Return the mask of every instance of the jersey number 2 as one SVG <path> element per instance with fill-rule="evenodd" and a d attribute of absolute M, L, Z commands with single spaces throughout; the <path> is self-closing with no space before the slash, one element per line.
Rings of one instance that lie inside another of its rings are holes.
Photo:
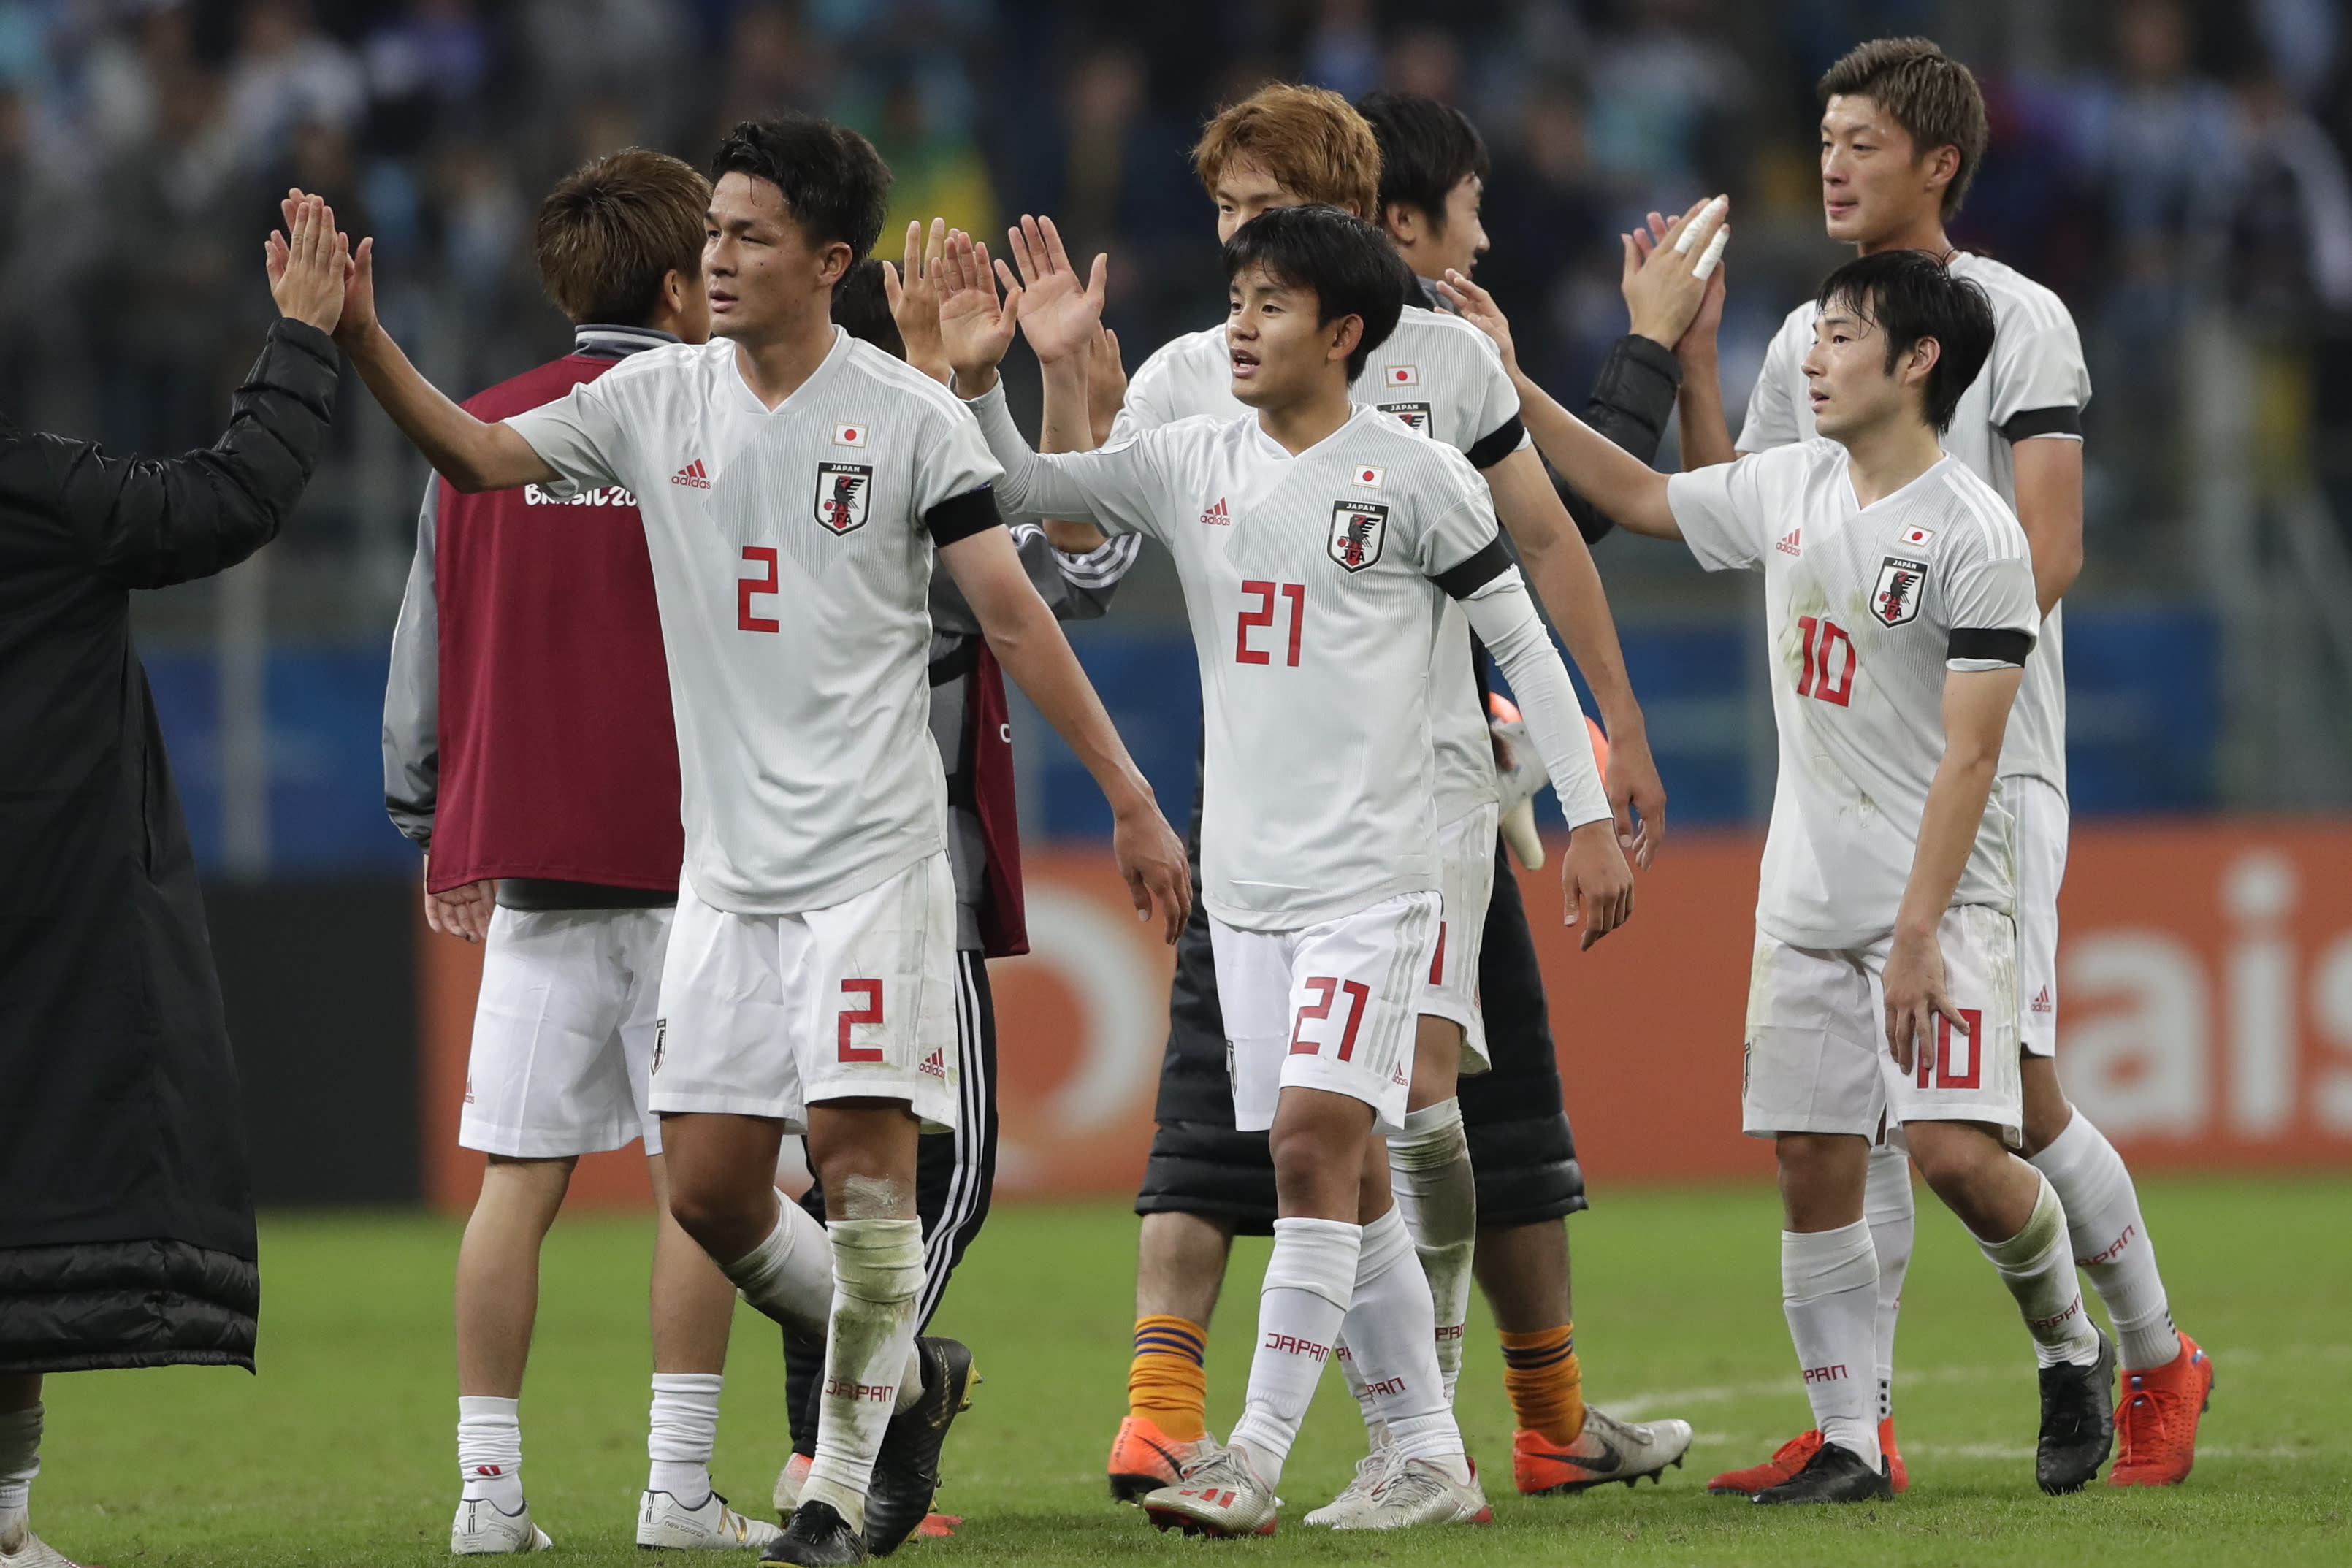
<path fill-rule="evenodd" d="M 854 1025 L 880 1025 L 884 1020 L 882 982 L 877 979 L 844 979 L 840 986 L 845 997 L 862 997 L 866 1006 L 855 1010 L 845 1005 L 838 1016 L 838 1060 L 845 1063 L 875 1063 L 885 1060 L 884 1050 L 877 1046 L 853 1046 L 851 1032 Z"/>
<path fill-rule="evenodd" d="M 1826 619 L 1805 615 L 1799 620 L 1802 642 L 1802 669 L 1796 693 L 1842 706 L 1848 706 L 1858 657 L 1848 633 Z"/>
<path fill-rule="evenodd" d="M 1246 664 L 1270 664 L 1273 652 L 1252 647 L 1250 638 L 1253 629 L 1271 627 L 1275 620 L 1276 594 L 1289 601 L 1286 665 L 1294 667 L 1299 664 L 1306 589 L 1303 583 L 1277 583 L 1263 580 L 1246 580 L 1241 585 L 1243 592 L 1260 601 L 1256 609 L 1244 609 L 1238 614 L 1236 662 Z"/>
<path fill-rule="evenodd" d="M 754 595 L 773 596 L 780 591 L 778 552 L 774 548 L 747 547 L 742 551 L 743 560 L 765 567 L 765 577 L 742 577 L 738 580 L 739 630 L 761 632 L 779 632 L 779 620 L 754 616 L 751 602 Z"/>

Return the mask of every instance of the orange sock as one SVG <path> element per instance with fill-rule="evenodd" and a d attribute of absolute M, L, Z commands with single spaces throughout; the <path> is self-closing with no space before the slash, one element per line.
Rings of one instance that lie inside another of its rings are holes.
<path fill-rule="evenodd" d="M 1150 1420 L 1167 1437 L 1191 1442 L 1205 1436 L 1205 1328 L 1178 1316 L 1154 1315 L 1136 1320 L 1134 1354 L 1129 1376 L 1129 1415 Z"/>
<path fill-rule="evenodd" d="M 1504 1383 L 1519 1427 L 1538 1432 L 1549 1442 L 1565 1447 L 1580 1438 L 1586 1416 L 1580 1385 L 1580 1367 L 1573 1346 L 1572 1323 L 1532 1333 L 1500 1333 L 1506 1364 Z"/>

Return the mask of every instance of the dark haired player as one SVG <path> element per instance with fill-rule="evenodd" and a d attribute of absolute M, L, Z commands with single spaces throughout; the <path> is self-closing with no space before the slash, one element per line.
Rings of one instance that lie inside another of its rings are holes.
<path fill-rule="evenodd" d="M 929 1324 L 961 1260 L 985 1223 L 991 1204 L 997 1152 L 996 1025 L 986 959 L 1027 953 L 1008 714 L 1002 672 L 953 577 L 941 566 L 933 571 L 929 605 L 933 629 L 928 662 L 932 738 L 946 768 L 950 810 L 950 858 L 957 898 L 958 1029 L 963 1110 L 955 1128 L 920 1139 L 917 1181 L 918 1210 L 925 1232 L 926 1270 L 918 1323 Z M 835 290 L 832 318 L 850 334 L 907 361 L 945 386 L 950 374 L 939 338 L 937 267 L 945 245 L 945 225 L 934 222 L 927 260 L 919 229 L 910 223 L 902 271 L 871 256 L 854 267 Z M 1119 536 L 1087 556 L 1055 551 L 1035 522 L 1009 529 L 1032 583 L 1060 621 L 1099 617 L 1139 551 L 1139 537 Z M 794 1453 L 777 1479 L 773 1500 L 780 1515 L 789 1516 L 814 1456 L 824 1343 L 785 1331 Z M 824 1188 L 821 1180 L 801 1200 L 812 1214 L 823 1216 Z M 952 1532 L 948 1521 L 936 1517 L 920 1527 L 928 1535 Z"/>
<path fill-rule="evenodd" d="M 1259 214 L 1226 243 L 1228 370 L 1241 417 L 1181 419 L 1089 453 L 1034 455 L 1010 421 L 995 376 L 1016 312 L 998 303 L 982 253 L 953 235 L 949 267 L 963 276 L 941 309 L 955 374 L 1006 471 L 1001 488 L 1009 509 L 1058 518 L 1057 541 L 1143 531 L 1168 547 L 1184 587 L 1205 696 L 1201 866 L 1228 1041 L 1235 1127 L 1268 1131 L 1278 1204 L 1246 1406 L 1227 1448 L 1202 1440 L 1177 1480 L 1141 1500 L 1159 1526 L 1222 1536 L 1271 1532 L 1282 1468 L 1328 1353 L 1342 1331 L 1390 1441 L 1384 1479 L 1338 1529 L 1375 1530 L 1489 1519 L 1437 1361 L 1433 1300 L 1391 1186 L 1379 1137 L 1402 1130 L 1424 988 L 1444 919 L 1429 673 L 1444 601 L 1457 602 L 1510 674 L 1572 831 L 1620 873 L 1597 890 L 1566 857 L 1568 901 L 1595 936 L 1622 922 L 1631 902 L 1610 811 L 1566 672 L 1499 538 L 1487 489 L 1460 454 L 1350 400 L 1349 388 L 1395 326 L 1405 288 L 1401 264 L 1380 230 L 1335 208 L 1307 205 Z M 1100 305 L 1098 290 L 1064 292 L 1043 335 L 1082 342 Z M 1052 375 L 1066 376 L 1075 357 L 1033 337 Z"/>
<path fill-rule="evenodd" d="M 1423 997 L 1423 1040 L 1403 1131 L 1389 1144 L 1392 1172 L 1439 1307 L 1441 1365 L 1458 1372 L 1474 1249 L 1510 1356 L 1505 1378 L 1517 1416 L 1514 1476 L 1522 1490 L 1554 1490 L 1656 1474 L 1684 1454 L 1687 1425 L 1587 1422 L 1568 1318 L 1563 1216 L 1585 1205 L 1524 909 L 1495 845 L 1496 767 L 1466 631 L 1452 612 L 1431 679 L 1449 698 L 1432 708 L 1446 913 L 1445 953 Z M 1206 1330 L 1234 1232 L 1266 1232 L 1277 1215 L 1265 1140 L 1234 1128 L 1208 918 L 1199 912 L 1180 945 L 1151 1155 L 1137 1207 L 1142 1217 L 1129 1405 L 1108 1462 L 1114 1496 L 1130 1499 L 1166 1483 L 1204 1434 Z M 1349 395 L 1400 419 L 1415 434 L 1463 452 L 1483 474 L 1534 589 L 1553 610 L 1612 736 L 1611 797 L 1641 811 L 1644 860 L 1664 831 L 1664 802 L 1591 555 L 1520 428 L 1517 396 L 1486 340 L 1454 319 L 1409 303 Z M 1317 202 L 1370 217 L 1379 212 L 1383 162 L 1373 129 L 1345 99 L 1325 89 L 1275 83 L 1217 115 L 1192 153 L 1223 243 L 1261 213 Z M 1595 388 L 1594 417 L 1626 444 L 1654 452 L 1674 401 L 1673 342 L 1699 304 L 1694 280 L 1665 265 L 1643 270 L 1634 288 L 1648 340 L 1622 343 Z M 1113 433 L 1123 436 L 1192 416 L 1241 416 L 1223 327 L 1172 340 L 1138 369 Z M 1467 1048 L 1487 1059 L 1504 1085 L 1491 1093 L 1472 1075 L 1459 1099 L 1447 1057 Z M 1374 1448 L 1333 1509 L 1351 1511 L 1384 1472 L 1378 1423 Z M 1076 286 L 1057 261 L 1053 288 Z"/>
<path fill-rule="evenodd" d="M 1990 138 L 1985 106 L 1972 73 L 1926 38 L 1868 41 L 1840 59 L 1822 78 L 1821 172 L 1828 235 L 1865 255 L 1899 248 L 1926 252 L 1985 289 L 1995 309 L 1995 343 L 1985 372 L 1963 393 L 1946 446 L 2012 506 L 2031 544 L 2042 625 L 2003 748 L 1998 790 L 2016 821 L 2024 1152 L 2057 1190 L 2070 1218 L 2073 1254 L 2110 1312 L 2126 1389 L 2117 1411 L 2112 1486 L 2179 1484 L 2193 1466 L 2198 1423 L 2213 1385 L 2212 1364 L 2194 1340 L 2178 1333 L 2132 1176 L 2111 1143 L 2067 1101 L 2056 1072 L 2057 908 L 2068 835 L 2062 602 L 2083 560 L 2082 409 L 2090 395 L 2087 371 L 2072 317 L 2056 295 L 1999 261 L 1955 249 L 1947 235 Z M 1876 1365 L 1884 1439 L 1891 1453 L 1894 1341 L 1915 1224 L 1912 1182 L 1899 1137 L 1874 1150 L 1867 1211 L 1881 1268 Z M 1737 447 L 1752 453 L 1807 438 L 1814 430 L 1800 367 L 1816 309 L 1810 301 L 1792 311 L 1769 347 Z M 1687 462 L 1727 461 L 1734 453 L 1722 412 L 1711 318 L 1685 341 L 1684 449 Z M 1795 1437 L 1767 1463 L 1716 1478 L 1711 1487 L 1751 1491 L 1802 1464 L 1818 1433 Z M 1900 1490 L 1904 1468 L 1898 1456 L 1890 1464 Z"/>
<path fill-rule="evenodd" d="M 763 1548 L 778 1531 L 732 1511 L 709 1485 L 734 1290 L 670 1216 L 659 1122 L 646 1103 L 663 967 L 682 860 L 677 750 L 646 536 L 632 496 L 614 486 L 558 500 L 537 486 L 463 496 L 435 476 L 423 500 L 416 551 L 394 640 L 383 730 L 387 807 L 396 826 L 428 855 L 425 913 L 432 927 L 486 945 L 458 1141 L 488 1160 L 458 1257 L 456 1294 L 462 1493 L 451 1541 L 459 1555 L 545 1548 L 523 1493 L 519 1404 L 535 1318 L 540 1250 L 580 1155 L 644 1140 L 657 1208 L 650 1304 L 654 1352 L 648 1480 L 638 1509 L 636 1544 L 649 1548 Z M 468 399 L 468 413 L 493 419 L 555 400 L 642 350 L 709 339 L 701 243 L 710 189 L 699 172 L 667 155 L 634 149 L 591 162 L 559 182 L 539 211 L 534 246 L 544 287 L 575 325 L 573 352 Z"/>
<path fill-rule="evenodd" d="M 807 116 L 738 125 L 717 153 L 704 259 L 716 342 L 646 350 L 554 402 L 488 424 L 464 413 L 420 377 L 375 319 L 364 244 L 341 338 L 370 389 L 441 474 L 464 493 L 532 484 L 561 491 L 617 484 L 637 496 L 654 569 L 679 742 L 686 862 L 663 977 L 650 1098 L 662 1121 L 674 1215 L 753 1304 L 788 1325 L 827 1324 L 827 1372 L 816 1458 L 790 1526 L 766 1555 L 794 1563 L 851 1562 L 896 1545 L 927 1511 L 939 1441 L 967 1392 L 969 1352 L 914 1334 L 925 1263 L 915 1201 L 918 1132 L 957 1121 L 954 906 L 940 762 L 928 737 L 926 596 L 935 551 L 960 583 L 1003 664 L 1096 776 L 1115 812 L 1114 851 L 1141 915 L 1160 914 L 1172 941 L 1187 906 L 1181 851 L 1001 527 L 989 489 L 998 469 L 950 393 L 831 323 L 833 286 L 877 237 L 889 174 L 863 137 Z M 822 1230 L 772 1185 L 781 1137 L 804 1129 L 832 1218 Z"/>
<path fill-rule="evenodd" d="M 2011 1152 L 2021 1143 L 2013 818 L 1992 790 L 2005 726 L 2040 621 L 2026 536 L 1998 496 L 1937 440 L 1993 347 L 1994 316 L 1982 290 L 1917 251 L 1892 250 L 1850 261 L 1823 284 L 1803 371 L 1817 437 L 1670 478 L 1636 463 L 1547 400 L 1528 402 L 1529 424 L 1551 462 L 1625 528 L 1685 542 L 1705 568 L 1760 570 L 1780 759 L 1761 876 L 1743 1077 L 1743 1129 L 1775 1139 L 1786 1220 L 1781 1240 L 1784 1308 L 1822 1441 L 1798 1472 L 1752 1494 L 1758 1503 L 1813 1503 L 1890 1497 L 1869 1383 L 1879 1276 L 1864 1208 L 1870 1147 L 1884 1128 L 1901 1127 L 1928 1184 L 1969 1229 L 2019 1304 L 2036 1347 L 2042 1406 L 2036 1479 L 2047 1491 L 2079 1488 L 2107 1454 L 2114 1349 L 2084 1312 L 2060 1198 L 2041 1173 Z M 1458 275 L 1450 284 L 1477 317 L 1491 315 L 1491 300 Z"/>

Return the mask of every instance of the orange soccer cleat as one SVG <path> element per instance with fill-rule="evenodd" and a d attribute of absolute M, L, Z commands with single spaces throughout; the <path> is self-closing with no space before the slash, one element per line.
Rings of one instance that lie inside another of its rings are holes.
<path fill-rule="evenodd" d="M 1822 1434 L 1817 1430 L 1809 1430 L 1783 1445 L 1766 1462 L 1742 1469 L 1720 1473 L 1710 1479 L 1706 1489 L 1712 1494 L 1749 1496 L 1783 1482 L 1801 1471 L 1822 1444 Z M 1891 1416 L 1879 1423 L 1879 1440 L 1892 1490 L 1898 1494 L 1907 1490 L 1907 1469 L 1897 1448 Z"/>
<path fill-rule="evenodd" d="M 1107 1466 L 1112 1495 L 1118 1501 L 1137 1501 L 1151 1491 L 1178 1484 L 1183 1469 L 1203 1448 L 1205 1439 L 1183 1440 L 1171 1437 L 1148 1417 L 1129 1416 L 1121 1421 Z"/>
<path fill-rule="evenodd" d="M 2159 1368 L 2125 1373 L 2125 1387 L 2115 1415 L 2117 1452 L 2107 1484 L 2117 1487 L 2177 1485 L 2186 1479 L 2193 1465 L 2199 1419 L 2209 1405 L 2215 1376 L 2209 1356 L 2185 1333 L 2179 1335 L 2181 1349 L 2172 1363 Z"/>

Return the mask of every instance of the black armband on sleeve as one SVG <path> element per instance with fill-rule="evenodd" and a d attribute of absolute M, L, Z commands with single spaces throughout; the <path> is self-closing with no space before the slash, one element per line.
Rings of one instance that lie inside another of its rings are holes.
<path fill-rule="evenodd" d="M 1476 442 L 1465 454 L 1472 465 L 1482 472 L 1505 459 L 1518 448 L 1525 436 L 1525 428 L 1521 416 L 1515 413 L 1502 424 Z"/>
<path fill-rule="evenodd" d="M 2033 633 L 2014 628 L 1955 628 L 1948 633 L 1947 659 L 1992 661 L 2023 667 L 2036 640 Z"/>
<path fill-rule="evenodd" d="M 1454 567 L 1435 575 L 1432 580 L 1451 597 L 1458 601 L 1466 600 L 1514 566 L 1514 561 L 1498 534 L 1471 556 Z"/>
<path fill-rule="evenodd" d="M 936 547 L 945 547 L 1002 524 L 990 486 L 984 486 L 941 501 L 924 514 L 924 521 Z"/>
<path fill-rule="evenodd" d="M 1645 337 L 1629 334 L 1616 340 L 1598 374 L 1583 416 L 1586 423 L 1646 464 L 1654 461 L 1675 412 L 1683 371 L 1672 351 Z M 1557 481 L 1563 502 L 1588 545 L 1609 533 L 1614 523 L 1565 481 Z"/>
<path fill-rule="evenodd" d="M 2059 435 L 2080 436 L 2082 433 L 2080 410 L 2073 406 L 2058 406 L 2020 412 L 2000 427 L 2002 435 L 2012 444 L 2040 436 Z"/>

